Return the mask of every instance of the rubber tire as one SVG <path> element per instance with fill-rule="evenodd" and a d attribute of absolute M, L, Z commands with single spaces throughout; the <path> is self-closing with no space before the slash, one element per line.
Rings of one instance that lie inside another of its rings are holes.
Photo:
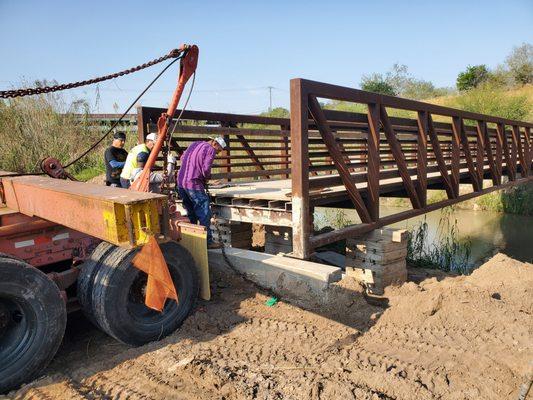
<path fill-rule="evenodd" d="M 27 339 L 26 344 L 21 346 L 23 342 L 19 342 L 18 347 L 14 352 L 3 356 L 0 362 L 0 394 L 14 389 L 38 376 L 53 358 L 61 344 L 65 331 L 67 315 L 65 303 L 56 284 L 41 271 L 22 261 L 9 258 L 0 258 L 0 299 L 24 305 L 23 315 L 28 326 L 24 333 L 32 336 L 21 336 Z M 6 337 L 0 335 L 0 351 L 7 346 Z M 9 355 L 17 357 L 13 360 L 6 360 Z"/>
<path fill-rule="evenodd" d="M 160 245 L 178 294 L 179 301 L 167 300 L 165 307 L 161 313 L 151 310 L 138 300 L 135 304 L 135 309 L 148 315 L 144 316 L 135 316 L 128 307 L 130 293 L 130 289 L 136 280 L 147 275 L 132 265 L 132 259 L 139 250 L 127 250 L 120 248 L 115 248 L 106 258 L 97 274 L 93 288 L 92 299 L 94 316 L 102 330 L 116 339 L 128 345 L 137 346 L 160 339 L 175 331 L 192 311 L 198 297 L 199 289 L 199 279 L 193 258 L 187 250 L 175 242 L 168 242 Z"/>
<path fill-rule="evenodd" d="M 80 265 L 80 273 L 77 280 L 77 298 L 83 312 L 87 319 L 98 328 L 98 324 L 94 316 L 92 309 L 92 292 L 95 278 L 100 267 L 104 261 L 106 256 L 116 247 L 107 242 L 101 242 L 93 251 L 88 259 L 84 263 Z"/>

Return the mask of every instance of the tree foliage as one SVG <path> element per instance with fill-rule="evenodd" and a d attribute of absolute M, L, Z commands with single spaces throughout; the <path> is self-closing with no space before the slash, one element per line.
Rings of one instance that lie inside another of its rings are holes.
<path fill-rule="evenodd" d="M 533 45 L 524 42 L 522 45 L 514 48 L 510 55 L 506 58 L 506 63 L 516 83 L 521 84 L 528 84 L 533 83 Z"/>
<path fill-rule="evenodd" d="M 486 65 L 482 64 L 480 65 L 468 66 L 465 72 L 459 72 L 457 79 L 456 85 L 458 90 L 462 91 L 472 89 L 477 87 L 483 82 L 487 81 L 489 78 L 489 71 Z"/>
<path fill-rule="evenodd" d="M 389 95 L 393 96 L 397 95 L 397 94 L 391 84 L 384 80 L 381 74 L 373 74 L 363 78 L 361 83 L 361 87 L 363 90 L 381 94 Z"/>
<path fill-rule="evenodd" d="M 414 99 L 424 99 L 445 94 L 449 91 L 443 88 L 436 88 L 432 82 L 414 78 L 408 71 L 408 66 L 396 63 L 392 67 L 386 74 L 376 73 L 369 75 L 364 75 L 361 82 L 361 89 L 383 94 L 399 96 Z"/>

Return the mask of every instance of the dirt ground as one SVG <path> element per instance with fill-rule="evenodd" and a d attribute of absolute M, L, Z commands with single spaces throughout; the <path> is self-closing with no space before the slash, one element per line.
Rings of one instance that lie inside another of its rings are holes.
<path fill-rule="evenodd" d="M 531 380 L 533 353 L 533 265 L 518 262 L 498 254 L 469 277 L 435 277 L 388 290 L 380 305 L 370 305 L 356 281 L 344 280 L 330 289 L 329 306 L 304 309 L 285 299 L 271 307 L 264 303 L 271 296 L 228 271 L 213 271 L 214 300 L 199 304 L 196 311 L 178 332 L 158 342 L 138 348 L 130 348 L 111 339 L 90 326 L 80 315 L 71 318 L 64 344 L 42 378 L 9 395 L 19 399 L 517 399 L 522 386 Z"/>

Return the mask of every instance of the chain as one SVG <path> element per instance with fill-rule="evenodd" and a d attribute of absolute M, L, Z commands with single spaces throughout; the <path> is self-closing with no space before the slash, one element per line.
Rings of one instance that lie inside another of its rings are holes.
<path fill-rule="evenodd" d="M 12 98 L 32 95 L 48 93 L 75 88 L 101 82 L 133 73 L 160 63 L 168 59 L 179 57 L 183 51 L 177 49 L 173 49 L 166 55 L 140 65 L 116 73 L 95 78 L 76 82 L 51 86 L 46 86 L 34 88 L 16 89 L 14 90 L 0 91 L 0 98 Z"/>

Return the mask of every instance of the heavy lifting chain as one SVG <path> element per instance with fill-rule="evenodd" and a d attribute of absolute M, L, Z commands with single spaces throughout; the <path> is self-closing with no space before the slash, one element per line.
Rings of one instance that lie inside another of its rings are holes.
<path fill-rule="evenodd" d="M 176 58 L 181 55 L 182 51 L 174 48 L 169 54 L 140 65 L 115 73 L 91 79 L 70 83 L 51 86 L 46 86 L 34 88 L 16 89 L 14 90 L 0 91 L 0 98 L 12 98 L 32 95 L 48 93 L 75 88 L 105 81 L 136 72 L 160 63 L 171 58 Z"/>

